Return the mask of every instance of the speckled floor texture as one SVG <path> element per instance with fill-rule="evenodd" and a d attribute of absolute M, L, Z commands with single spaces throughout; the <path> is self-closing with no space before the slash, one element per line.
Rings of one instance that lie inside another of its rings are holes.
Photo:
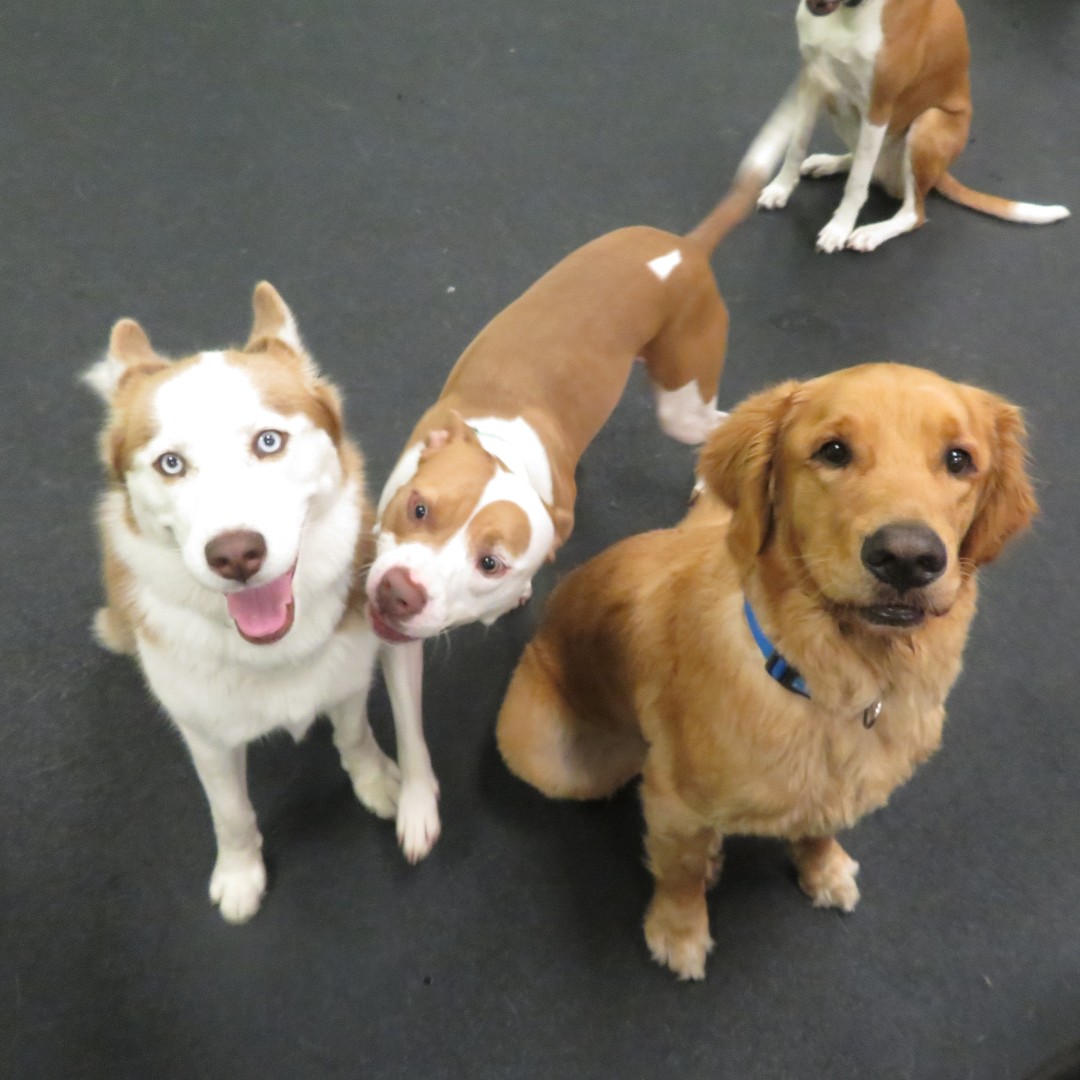
<path fill-rule="evenodd" d="M 489 318 L 568 251 L 613 227 L 639 223 L 686 231 L 716 202 L 748 142 L 797 69 L 792 2 L 535 0 L 122 3 L 43 1 L 0 12 L 0 988 L 0 1076 L 16 1080 L 242 1080 L 429 1078 L 761 1080 L 1018 1080 L 1080 1037 L 1080 726 L 1077 722 L 1080 481 L 1080 235 L 1074 222 L 1039 229 L 1002 224 L 933 197 L 928 226 L 869 255 L 815 255 L 814 239 L 841 195 L 838 180 L 803 184 L 783 214 L 754 216 L 719 248 L 713 263 L 733 321 L 722 408 L 768 383 L 882 358 L 920 364 L 1003 393 L 1026 408 L 1042 515 L 1034 530 L 988 571 L 941 752 L 844 842 L 861 864 L 862 903 L 851 917 L 811 909 L 779 844 L 736 838 L 709 907 L 716 945 L 704 984 L 682 985 L 648 958 L 640 927 L 651 884 L 642 862 L 640 809 L 632 787 L 607 804 L 552 804 L 510 776 L 494 748 L 493 721 L 511 670 L 559 574 L 626 534 L 675 522 L 683 512 L 694 454 L 660 434 L 641 373 L 581 464 L 576 533 L 523 611 L 429 644 L 425 724 L 442 791 L 443 837 L 426 862 L 408 867 L 389 826 L 358 806 L 322 721 L 299 746 L 280 736 L 254 747 L 249 768 L 272 882 L 262 911 L 245 927 L 226 926 L 206 896 L 214 843 L 204 798 L 181 741 L 150 698 L 133 663 L 100 651 L 87 630 L 100 596 L 93 506 L 102 481 L 95 446 L 101 410 L 76 375 L 102 352 L 115 319 L 134 315 L 173 356 L 245 339 L 253 283 L 267 277 L 282 291 L 321 367 L 345 392 L 348 426 L 365 451 L 373 493 L 462 348 Z M 972 142 L 955 171 L 969 185 L 1014 197 L 1080 207 L 1080 16 L 1074 0 L 968 0 L 975 111 Z M 394 739 L 381 684 L 371 714 L 384 746 Z M 894 204 L 875 194 L 865 215 L 880 219 Z M 814 145 L 835 146 L 823 124 Z"/>

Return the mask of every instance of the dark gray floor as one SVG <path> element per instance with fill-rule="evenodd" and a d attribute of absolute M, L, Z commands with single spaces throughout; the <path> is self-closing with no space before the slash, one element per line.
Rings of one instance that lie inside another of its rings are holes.
<path fill-rule="evenodd" d="M 508 0 L 65 4 L 41 0 L 30 14 L 0 13 L 0 288 L 3 298 L 0 427 L 0 1075 L 18 1080 L 415 1077 L 538 1078 L 1013 1078 L 1080 1033 L 1080 727 L 1076 724 L 1078 588 L 1080 247 L 1075 223 L 1037 230 L 1001 224 L 934 200 L 929 227 L 870 256 L 815 256 L 812 241 L 840 195 L 835 182 L 801 188 L 783 215 L 754 218 L 721 248 L 714 263 L 734 321 L 722 405 L 772 381 L 884 357 L 922 364 L 1005 393 L 1027 407 L 1043 514 L 1036 530 L 985 575 L 983 599 L 940 755 L 848 840 L 863 869 L 863 903 L 851 918 L 811 910 L 776 845 L 737 840 L 710 908 L 717 945 L 704 985 L 682 986 L 648 959 L 639 928 L 649 890 L 634 792 L 599 806 L 552 805 L 507 775 L 493 746 L 492 726 L 501 691 L 555 576 L 544 570 L 534 604 L 488 631 L 466 630 L 429 650 L 427 728 L 443 791 L 444 839 L 418 869 L 403 864 L 390 828 L 357 806 L 322 726 L 300 747 L 275 739 L 253 752 L 251 775 L 273 881 L 264 909 L 248 927 L 228 928 L 206 900 L 213 842 L 204 801 L 182 746 L 150 702 L 132 665 L 96 650 L 86 630 L 99 596 L 91 505 L 99 486 L 96 403 L 74 383 L 121 314 L 141 318 L 163 350 L 178 353 L 244 338 L 253 282 L 267 276 L 283 291 L 324 370 L 342 386 L 375 490 L 462 346 L 488 318 L 572 247 L 621 224 L 690 228 L 722 191 L 742 150 L 794 71 L 793 2 Z M 977 187 L 1080 209 L 1080 15 L 1074 0 L 970 0 L 976 120 L 958 175 Z M 625 534 L 678 519 L 693 455 L 658 434 L 644 383 L 637 381 L 582 466 L 577 532 L 560 562 L 563 570 Z M 379 733 L 391 739 L 383 693 L 372 706 Z"/>

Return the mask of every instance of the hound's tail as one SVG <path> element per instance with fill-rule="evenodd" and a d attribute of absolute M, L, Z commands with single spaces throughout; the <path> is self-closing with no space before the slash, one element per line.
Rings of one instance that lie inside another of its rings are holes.
<path fill-rule="evenodd" d="M 698 242 L 710 253 L 731 230 L 753 211 L 762 189 L 774 173 L 790 142 L 794 130 L 796 93 L 794 85 L 785 95 L 754 140 L 741 162 L 727 194 L 706 218 L 687 234 L 688 238 Z"/>
<path fill-rule="evenodd" d="M 954 202 L 982 213 L 1013 222 L 1029 224 L 1048 224 L 1070 216 L 1070 212 L 1066 207 L 1057 205 L 1051 206 L 1016 201 L 976 191 L 963 184 L 950 174 L 946 172 L 936 185 L 936 189 L 944 196 Z"/>

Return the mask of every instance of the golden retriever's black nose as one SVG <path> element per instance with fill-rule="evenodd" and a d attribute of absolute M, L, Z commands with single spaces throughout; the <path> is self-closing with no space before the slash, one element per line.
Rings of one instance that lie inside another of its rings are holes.
<path fill-rule="evenodd" d="M 903 593 L 911 589 L 924 587 L 940 577 L 947 564 L 947 553 L 941 538 L 926 525 L 912 522 L 900 522 L 884 526 L 866 538 L 862 546 L 861 555 L 862 562 L 877 579 Z"/>
<path fill-rule="evenodd" d="M 206 544 L 204 551 L 208 566 L 218 575 L 230 581 L 245 582 L 260 570 L 266 555 L 266 541 L 260 533 L 248 530 L 237 530 L 220 534 Z"/>

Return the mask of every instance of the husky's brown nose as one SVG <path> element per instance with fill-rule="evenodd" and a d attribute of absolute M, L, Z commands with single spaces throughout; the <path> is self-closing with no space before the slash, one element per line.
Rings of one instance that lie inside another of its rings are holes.
<path fill-rule="evenodd" d="M 266 541 L 260 533 L 248 530 L 237 530 L 222 533 L 207 543 L 204 550 L 208 566 L 217 574 L 227 580 L 243 583 L 256 574 L 261 567 L 266 555 Z"/>
<path fill-rule="evenodd" d="M 414 582 L 406 569 L 399 567 L 392 567 L 386 572 L 377 589 L 377 602 L 380 613 L 390 618 L 405 618 L 416 614 L 422 610 L 427 601 L 427 595 L 422 586 Z"/>

